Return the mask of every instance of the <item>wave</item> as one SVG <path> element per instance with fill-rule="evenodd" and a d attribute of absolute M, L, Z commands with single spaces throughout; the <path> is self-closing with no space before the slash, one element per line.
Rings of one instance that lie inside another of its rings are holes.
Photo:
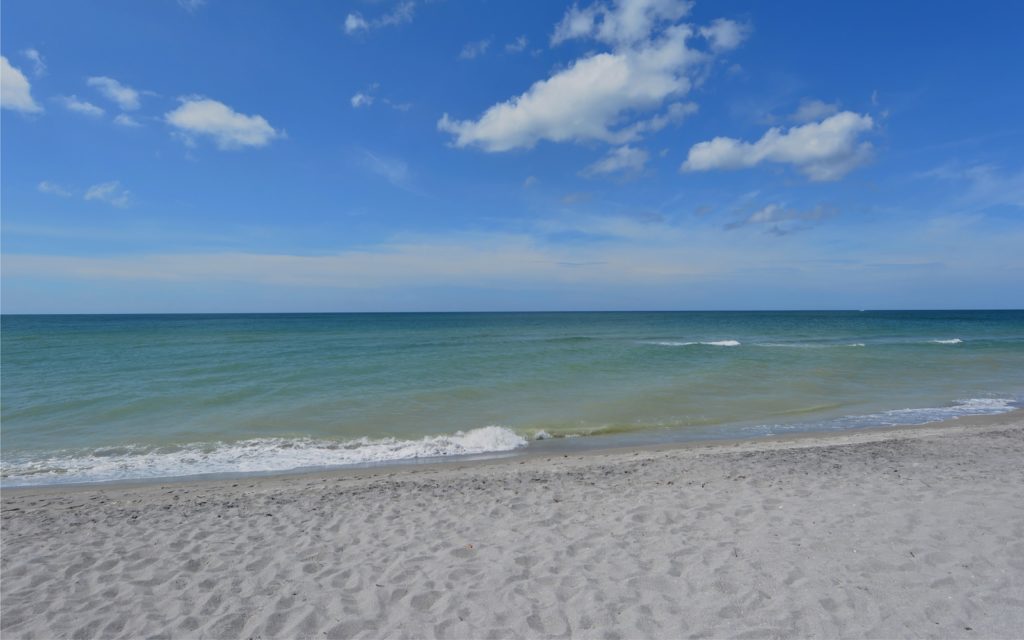
<path fill-rule="evenodd" d="M 698 345 L 731 347 L 740 346 L 741 342 L 734 340 L 723 340 L 719 341 L 693 341 L 689 342 L 669 341 L 657 341 L 647 342 L 644 344 L 648 344 L 660 346 L 671 346 L 675 347 L 682 346 L 689 346 Z"/>
<path fill-rule="evenodd" d="M 1017 400 L 1004 398 L 974 398 L 957 401 L 945 407 L 913 408 L 898 409 L 862 415 L 844 416 L 818 423 L 809 424 L 764 424 L 743 429 L 748 433 L 752 432 L 761 435 L 770 435 L 798 431 L 827 431 L 874 427 L 889 427 L 919 425 L 977 415 L 993 415 L 1010 412 L 1017 408 Z"/>
<path fill-rule="evenodd" d="M 820 349 L 842 347 L 866 347 L 865 343 L 838 343 L 816 342 L 786 342 L 782 343 L 757 343 L 753 346 L 771 348 L 785 348 L 808 349 Z"/>
<path fill-rule="evenodd" d="M 345 442 L 310 439 L 263 438 L 230 443 L 194 444 L 171 448 L 155 449 L 136 446 L 96 449 L 86 452 L 58 452 L 45 458 L 15 459 L 4 462 L 2 475 L 4 487 L 59 483 L 74 483 L 150 479 L 226 473 L 282 472 L 300 469 L 330 467 L 465 455 L 507 452 L 527 445 L 527 440 L 509 429 L 498 426 L 488 426 L 448 435 L 428 436 L 418 440 L 380 439 L 362 438 Z"/>
<path fill-rule="evenodd" d="M 947 344 L 949 345 L 960 344 L 964 341 L 959 338 L 954 338 L 950 339 L 937 339 L 929 341 L 935 344 Z"/>

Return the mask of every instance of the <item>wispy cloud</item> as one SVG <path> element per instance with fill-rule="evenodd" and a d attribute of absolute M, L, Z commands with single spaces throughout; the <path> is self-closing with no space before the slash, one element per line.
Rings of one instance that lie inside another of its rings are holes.
<path fill-rule="evenodd" d="M 414 193 L 419 193 L 414 184 L 412 172 L 408 164 L 400 158 L 390 157 L 364 149 L 360 149 L 353 158 L 356 164 L 369 172 L 382 178 L 397 188 Z"/>
<path fill-rule="evenodd" d="M 183 9 L 190 13 L 194 13 L 207 4 L 207 0 L 177 0 L 178 5 Z"/>
<path fill-rule="evenodd" d="M 816 99 L 808 99 L 804 98 L 800 103 L 796 111 L 790 116 L 790 120 L 801 124 L 814 121 L 819 121 L 831 116 L 839 112 L 839 105 L 834 103 L 829 103 Z"/>
<path fill-rule="evenodd" d="M 362 92 L 358 92 L 351 97 L 350 102 L 351 106 L 354 108 L 366 107 L 372 105 L 375 99 L 372 95 Z"/>
<path fill-rule="evenodd" d="M 98 76 L 87 78 L 87 84 L 91 87 L 96 88 L 103 96 L 115 103 L 123 110 L 135 110 L 139 108 L 140 104 L 140 92 L 128 86 L 122 84 L 113 78 Z"/>
<path fill-rule="evenodd" d="M 580 174 L 591 177 L 603 174 L 622 173 L 637 173 L 643 170 L 649 157 L 645 150 L 625 145 L 611 150 L 605 157 L 585 168 Z"/>
<path fill-rule="evenodd" d="M 465 60 L 471 60 L 483 55 L 486 53 L 491 43 L 491 39 L 484 39 L 466 43 L 461 50 L 458 57 Z"/>
<path fill-rule="evenodd" d="M 740 219 L 723 225 L 725 230 L 735 230 L 743 227 L 754 226 L 762 228 L 765 232 L 774 235 L 787 235 L 810 228 L 813 223 L 836 214 L 833 208 L 820 205 L 808 210 L 800 210 L 787 207 L 781 204 L 769 204 Z"/>
<path fill-rule="evenodd" d="M 360 12 L 349 13 L 346 17 L 344 24 L 345 33 L 350 35 L 375 29 L 403 24 L 413 21 L 415 9 L 415 2 L 405 1 L 398 4 L 390 11 L 385 13 L 374 19 L 365 19 Z"/>
<path fill-rule="evenodd" d="M 130 128 L 137 128 L 142 126 L 142 124 L 132 116 L 125 114 L 118 114 L 113 120 L 114 123 L 120 126 Z"/>
<path fill-rule="evenodd" d="M 47 66 L 43 57 L 39 51 L 33 48 L 28 48 L 21 51 L 23 56 L 33 63 L 33 72 L 34 76 L 39 77 L 44 76 L 47 71 Z"/>
<path fill-rule="evenodd" d="M 58 184 L 45 180 L 37 183 L 37 190 L 40 192 L 55 195 L 62 197 L 69 197 L 73 195 L 70 190 Z"/>
<path fill-rule="evenodd" d="M 959 198 L 961 205 L 979 207 L 1006 205 L 1024 208 L 1024 168 L 1020 168 L 1015 171 L 1007 171 L 995 165 L 982 163 L 968 165 L 949 163 L 923 173 L 919 177 L 938 179 L 955 184 L 966 185 L 966 189 Z"/>
<path fill-rule="evenodd" d="M 381 84 L 374 82 L 363 90 L 356 92 L 350 99 L 350 103 L 352 107 L 357 109 L 371 106 L 377 102 L 397 111 L 407 111 L 412 108 L 412 103 L 401 103 L 393 100 L 385 96 L 378 96 Z"/>
<path fill-rule="evenodd" d="M 505 45 L 505 51 L 508 53 L 519 53 L 523 51 L 527 48 L 529 41 L 525 35 L 520 35 L 513 41 Z"/>
<path fill-rule="evenodd" d="M 68 110 L 91 117 L 97 118 L 105 115 L 105 110 L 87 101 L 80 100 L 74 95 L 59 98 L 59 100 Z"/>
<path fill-rule="evenodd" d="M 116 207 L 125 207 L 129 205 L 131 197 L 130 192 L 122 188 L 118 180 L 108 182 L 94 185 L 88 188 L 85 193 L 84 199 L 88 201 L 98 201 L 107 203 Z"/>

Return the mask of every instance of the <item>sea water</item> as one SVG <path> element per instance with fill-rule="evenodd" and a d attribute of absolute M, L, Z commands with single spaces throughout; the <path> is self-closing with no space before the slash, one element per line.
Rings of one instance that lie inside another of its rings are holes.
<path fill-rule="evenodd" d="M 961 416 L 1009 411 L 1024 399 L 1024 311 L 853 311 L 849 312 L 681 312 L 2 316 L 0 462 L 3 486 L 195 476 L 212 473 L 253 473 L 506 452 L 572 442 L 572 446 L 610 446 L 926 423 Z"/>

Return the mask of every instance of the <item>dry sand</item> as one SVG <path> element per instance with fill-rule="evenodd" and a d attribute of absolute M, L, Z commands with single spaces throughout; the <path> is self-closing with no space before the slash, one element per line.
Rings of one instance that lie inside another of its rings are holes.
<path fill-rule="evenodd" d="M 5 638 L 174 637 L 418 637 L 471 638 L 540 637 L 1021 637 L 1024 633 L 1024 419 L 1020 412 L 994 418 L 965 420 L 941 426 L 804 438 L 506 461 L 269 478 L 136 486 L 4 490 L 2 508 L 2 631 Z"/>

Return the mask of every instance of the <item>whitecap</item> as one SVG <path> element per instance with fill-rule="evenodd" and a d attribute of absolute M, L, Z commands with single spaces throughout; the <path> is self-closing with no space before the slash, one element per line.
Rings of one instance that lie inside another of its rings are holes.
<path fill-rule="evenodd" d="M 343 442 L 309 439 L 262 438 L 230 443 L 192 444 L 174 448 L 155 449 L 138 446 L 125 447 L 115 454 L 109 448 L 87 452 L 56 452 L 49 456 L 8 460 L 4 463 L 3 482 L 5 486 L 75 482 L 98 482 L 119 480 L 190 476 L 203 474 L 277 472 L 308 468 L 330 467 L 453 456 L 507 452 L 527 445 L 527 440 L 510 429 L 499 426 L 488 426 L 445 435 L 429 436 L 416 440 L 362 438 Z"/>

